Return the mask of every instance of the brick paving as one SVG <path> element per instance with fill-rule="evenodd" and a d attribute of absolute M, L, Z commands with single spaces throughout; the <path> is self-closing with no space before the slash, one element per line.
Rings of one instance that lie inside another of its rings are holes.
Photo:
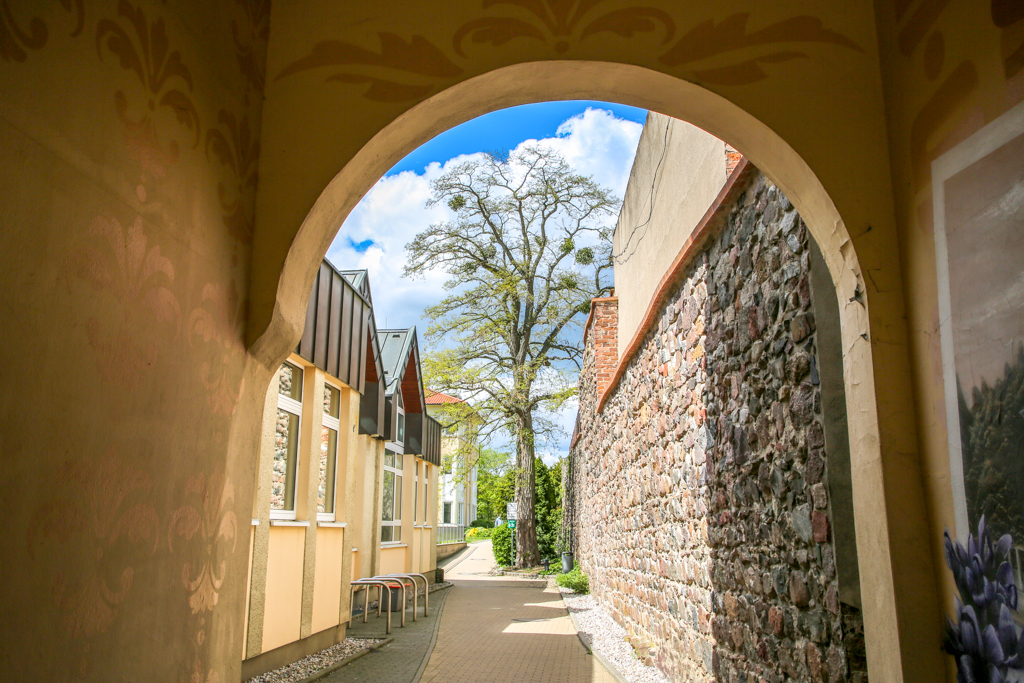
<path fill-rule="evenodd" d="M 473 545 L 472 551 L 446 570 L 446 579 L 454 584 L 446 602 L 435 647 L 419 683 L 481 683 L 495 681 L 511 683 L 614 683 L 614 679 L 583 647 L 556 588 L 546 588 L 546 581 L 502 579 L 485 575 L 494 566 L 489 543 Z"/>
<path fill-rule="evenodd" d="M 421 595 L 419 603 L 419 620 L 413 623 L 411 609 L 407 611 L 405 628 L 400 627 L 400 614 L 392 613 L 392 632 L 393 642 L 366 655 L 318 681 L 320 683 L 413 683 L 423 664 L 435 632 L 435 626 L 440 615 L 443 611 L 445 600 L 453 589 L 443 589 L 430 595 L 430 615 L 426 618 L 422 617 L 423 604 Z M 360 614 L 346 634 L 351 637 L 385 637 L 386 618 L 383 613 L 378 620 L 375 610 L 371 610 L 367 623 L 363 624 Z"/>
<path fill-rule="evenodd" d="M 511 580 L 486 575 L 494 565 L 489 542 L 474 545 L 447 564 L 445 577 L 454 587 L 431 596 L 431 616 L 414 623 L 408 615 L 405 629 L 393 622 L 394 643 L 367 655 L 321 680 L 325 683 L 492 683 L 614 683 L 615 679 L 583 647 L 556 588 L 548 588 L 543 580 Z M 383 636 L 384 626 L 372 612 L 366 626 L 358 620 L 348 634 L 357 637 Z M 429 650 L 438 618 L 440 623 L 433 652 Z M 420 679 L 415 678 L 427 656 L 428 661 Z"/>

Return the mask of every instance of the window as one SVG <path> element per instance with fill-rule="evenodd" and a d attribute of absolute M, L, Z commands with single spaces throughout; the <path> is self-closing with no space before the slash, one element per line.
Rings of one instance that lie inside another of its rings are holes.
<path fill-rule="evenodd" d="M 323 424 L 321 432 L 320 460 L 319 465 L 319 483 L 317 497 L 317 519 L 323 521 L 335 521 L 337 451 L 340 426 L 340 402 L 341 394 L 340 389 L 325 383 L 323 409 Z"/>
<path fill-rule="evenodd" d="M 465 524 L 464 509 L 464 503 L 459 501 L 458 506 L 458 513 L 457 524 Z"/>
<path fill-rule="evenodd" d="M 401 390 L 397 390 L 395 395 L 397 404 L 397 416 L 396 443 L 400 444 L 404 444 L 405 426 L 405 418 L 404 403 Z"/>
<path fill-rule="evenodd" d="M 424 463 L 423 468 L 423 497 L 424 523 L 428 523 L 431 522 L 431 517 L 428 511 L 429 501 L 429 481 L 430 477 L 428 464 Z"/>
<path fill-rule="evenodd" d="M 452 523 L 452 502 L 444 502 L 443 507 L 443 523 L 448 524 Z"/>
<path fill-rule="evenodd" d="M 278 403 L 275 433 L 275 447 L 271 478 L 271 517 L 279 519 L 295 519 L 295 501 L 296 475 L 298 467 L 298 449 L 302 407 L 302 369 L 289 363 L 281 365 L 278 375 Z"/>
<path fill-rule="evenodd" d="M 402 475 L 402 462 L 403 456 L 385 449 L 382 500 L 382 516 L 381 539 L 382 543 L 401 542 Z"/>
<path fill-rule="evenodd" d="M 414 500 L 413 509 L 414 515 L 413 519 L 414 525 L 417 521 L 419 511 L 418 507 L 419 495 L 419 477 L 420 465 L 419 461 L 414 461 Z"/>

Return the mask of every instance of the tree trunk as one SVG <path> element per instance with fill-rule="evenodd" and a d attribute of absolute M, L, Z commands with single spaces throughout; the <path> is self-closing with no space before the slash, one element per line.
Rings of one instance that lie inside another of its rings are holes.
<path fill-rule="evenodd" d="M 515 533 L 516 547 L 516 556 L 513 562 L 517 568 L 532 567 L 540 564 L 535 515 L 535 493 L 534 436 L 531 413 L 527 412 L 517 416 L 516 420 L 517 442 L 516 483 L 514 500 L 517 505 L 517 524 Z"/>

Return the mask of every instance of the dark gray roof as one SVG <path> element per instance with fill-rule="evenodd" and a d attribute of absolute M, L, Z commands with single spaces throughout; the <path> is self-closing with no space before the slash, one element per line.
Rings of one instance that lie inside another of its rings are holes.
<path fill-rule="evenodd" d="M 368 274 L 368 270 L 342 270 L 335 268 L 366 300 L 372 304 L 372 299 L 369 282 Z"/>
<path fill-rule="evenodd" d="M 405 329 L 378 330 L 378 339 L 380 340 L 382 365 L 385 373 L 386 394 L 389 396 L 393 394 L 404 375 L 408 362 L 409 356 L 416 338 L 416 327 Z"/>

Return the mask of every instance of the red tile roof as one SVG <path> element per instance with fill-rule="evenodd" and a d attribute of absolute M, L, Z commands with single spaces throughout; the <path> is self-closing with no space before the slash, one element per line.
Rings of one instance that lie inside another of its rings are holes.
<path fill-rule="evenodd" d="M 464 402 L 463 399 L 427 389 L 425 392 L 427 405 L 439 405 L 460 403 Z"/>

